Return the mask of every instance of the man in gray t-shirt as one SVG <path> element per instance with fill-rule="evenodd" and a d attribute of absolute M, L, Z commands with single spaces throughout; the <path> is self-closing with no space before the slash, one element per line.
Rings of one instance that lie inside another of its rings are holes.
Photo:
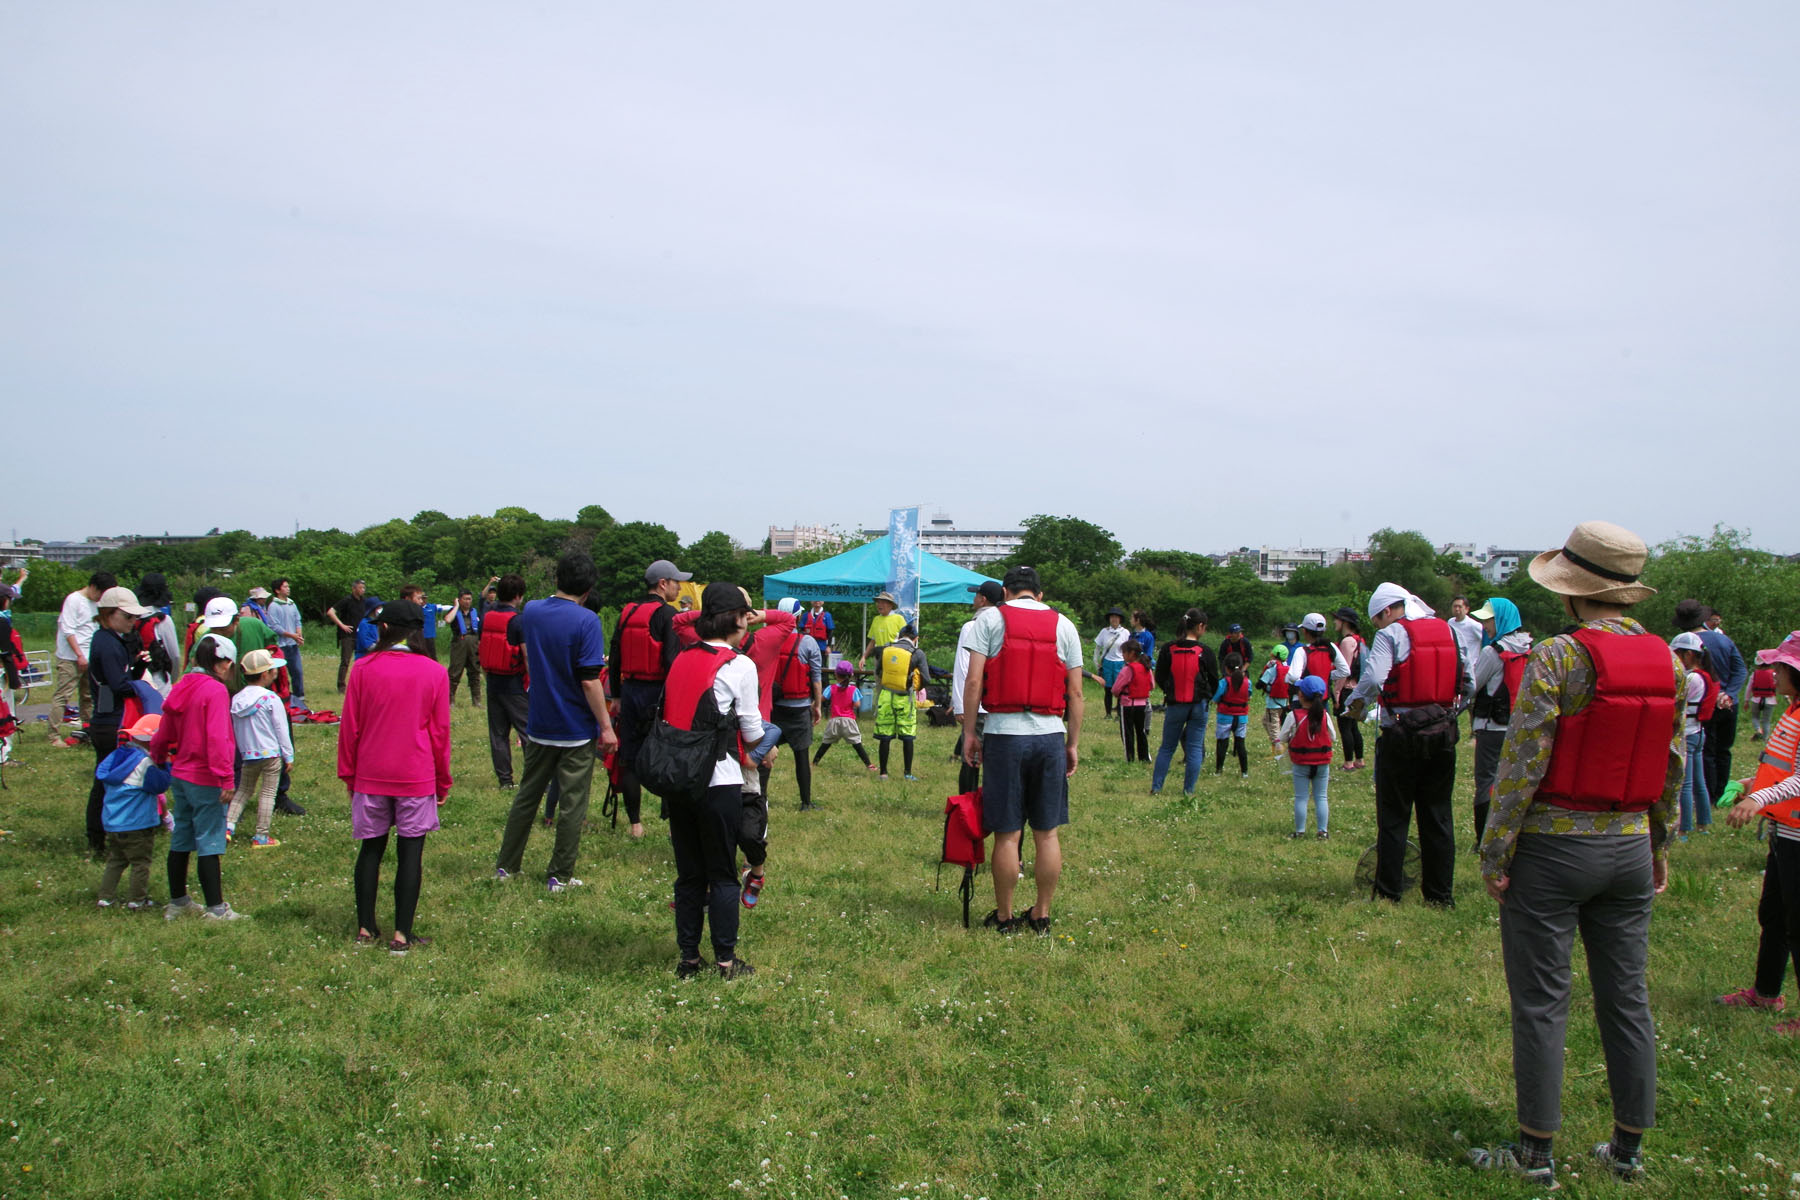
<path fill-rule="evenodd" d="M 1076 772 L 1082 715 L 1082 645 L 1072 623 L 1043 604 L 1036 571 L 1029 567 L 1014 567 L 1003 577 L 1004 604 L 978 612 L 971 633 L 964 705 L 976 700 L 988 712 L 983 727 L 964 724 L 964 760 L 983 769 L 983 822 L 995 838 L 992 869 L 997 906 L 983 924 L 1012 933 L 1022 924 L 1041 934 L 1050 932 L 1050 904 L 1062 870 L 1058 828 L 1068 820 L 1067 779 Z M 1023 828 L 1028 821 L 1033 830 L 1036 903 L 1026 914 L 1012 915 L 1013 890 L 1018 876 Z"/>

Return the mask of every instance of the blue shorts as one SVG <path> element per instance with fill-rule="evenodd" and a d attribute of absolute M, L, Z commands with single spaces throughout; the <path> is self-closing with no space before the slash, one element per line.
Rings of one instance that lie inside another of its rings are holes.
<path fill-rule="evenodd" d="M 1248 728 L 1248 715 L 1229 715 L 1218 712 L 1215 719 L 1215 739 L 1231 737 L 1246 737 Z"/>
<path fill-rule="evenodd" d="M 982 738 L 982 815 L 988 833 L 1020 832 L 1026 823 L 1039 833 L 1054 829 L 1068 822 L 1068 796 L 1065 734 L 1059 733 L 1028 735 L 987 735 Z"/>
<path fill-rule="evenodd" d="M 1124 667 L 1124 659 L 1115 660 L 1103 659 L 1100 665 L 1100 672 L 1104 685 L 1109 691 Z"/>
<path fill-rule="evenodd" d="M 205 786 L 173 777 L 168 790 L 169 809 L 173 824 L 169 850 L 176 853 L 196 852 L 202 856 L 222 855 L 227 847 L 225 824 L 226 808 L 222 802 L 223 790 L 220 786 Z"/>

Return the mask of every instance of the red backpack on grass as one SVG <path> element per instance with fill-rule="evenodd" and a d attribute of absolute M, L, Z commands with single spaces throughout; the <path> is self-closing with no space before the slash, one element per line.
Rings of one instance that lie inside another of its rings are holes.
<path fill-rule="evenodd" d="M 962 902 L 964 928 L 969 928 L 974 876 L 985 861 L 985 830 L 982 816 L 981 791 L 977 788 L 971 792 L 949 797 L 946 802 L 943 841 L 938 875 L 941 883 L 941 868 L 946 864 L 963 866 L 964 872 L 959 891 Z"/>

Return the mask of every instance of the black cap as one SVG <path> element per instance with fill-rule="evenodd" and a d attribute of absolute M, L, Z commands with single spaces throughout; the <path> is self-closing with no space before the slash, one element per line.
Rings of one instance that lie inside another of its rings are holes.
<path fill-rule="evenodd" d="M 425 621 L 423 610 L 417 603 L 409 600 L 399 599 L 381 605 L 379 622 L 394 628 L 423 628 Z"/>
<path fill-rule="evenodd" d="M 1360 617 L 1355 609 L 1347 605 L 1338 607 L 1332 615 L 1337 619 L 1342 620 L 1353 626 L 1360 626 Z"/>
<path fill-rule="evenodd" d="M 748 610 L 749 606 L 737 585 L 724 582 L 714 582 L 708 584 L 702 592 L 701 609 L 703 614 L 722 614 Z"/>
<path fill-rule="evenodd" d="M 1115 606 L 1109 609 L 1105 615 L 1108 617 L 1117 616 L 1124 620 L 1127 615 L 1123 610 Z"/>
<path fill-rule="evenodd" d="M 981 584 L 969 586 L 968 590 L 983 597 L 991 605 L 998 605 L 1003 603 L 1005 599 L 1003 588 L 1000 584 L 991 580 L 985 580 Z"/>
<path fill-rule="evenodd" d="M 1234 623 L 1228 626 L 1228 633 L 1242 633 L 1242 624 Z"/>
<path fill-rule="evenodd" d="M 1001 582 L 1006 590 L 1012 592 L 1027 591 L 1037 593 L 1042 590 L 1037 573 L 1032 566 L 1016 566 L 1008 569 Z"/>

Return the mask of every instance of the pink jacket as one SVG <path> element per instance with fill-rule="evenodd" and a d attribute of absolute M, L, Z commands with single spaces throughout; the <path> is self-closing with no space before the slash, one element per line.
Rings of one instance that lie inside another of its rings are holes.
<path fill-rule="evenodd" d="M 230 695 L 224 683 L 209 673 L 195 671 L 181 676 L 163 703 L 162 720 L 148 747 L 152 761 L 166 764 L 173 749 L 172 777 L 201 786 L 232 787 L 235 746 L 230 710 Z"/>
<path fill-rule="evenodd" d="M 352 792 L 407 797 L 435 795 L 441 803 L 451 790 L 448 672 L 433 660 L 401 649 L 365 655 L 351 671 L 343 702 L 338 735 L 338 774 Z"/>

